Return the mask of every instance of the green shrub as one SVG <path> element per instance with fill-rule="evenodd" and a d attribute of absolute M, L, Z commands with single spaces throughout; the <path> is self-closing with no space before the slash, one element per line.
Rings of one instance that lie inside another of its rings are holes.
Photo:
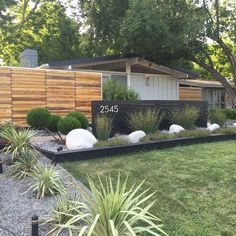
<path fill-rule="evenodd" d="M 142 183 L 137 186 L 127 187 L 127 180 L 122 183 L 119 176 L 114 186 L 112 179 L 109 177 L 104 180 L 105 185 L 99 177 L 100 186 L 98 186 L 90 179 L 88 179 L 93 198 L 87 196 L 87 201 L 77 203 L 75 214 L 74 212 L 68 216 L 75 215 L 64 223 L 60 224 L 56 223 L 53 225 L 55 230 L 54 230 L 56 234 L 63 229 L 67 229 L 72 233 L 69 235 L 79 235 L 91 235 L 103 236 L 144 235 L 168 235 L 160 228 L 162 227 L 160 219 L 149 212 L 155 202 L 153 200 L 150 204 L 146 203 L 153 197 L 154 193 L 149 193 L 149 189 L 144 191 Z M 56 222 L 57 220 L 52 218 L 52 222 Z M 80 192 L 82 187 L 78 186 Z M 66 208 L 65 212 L 69 211 Z M 60 215 L 64 213 L 61 211 Z"/>
<path fill-rule="evenodd" d="M 112 119 L 110 117 L 103 115 L 98 115 L 95 120 L 96 131 L 96 135 L 99 140 L 107 140 L 109 137 L 111 133 L 112 129 Z"/>
<path fill-rule="evenodd" d="M 213 133 L 222 134 L 236 134 L 236 128 L 231 128 L 227 127 L 229 128 L 221 128 L 213 131 Z"/>
<path fill-rule="evenodd" d="M 30 146 L 30 140 L 36 133 L 33 131 L 29 129 L 22 130 L 20 131 L 16 131 L 16 130 L 12 128 L 13 129 L 7 129 L 1 132 L 0 136 L 6 140 L 8 144 L 4 148 L 2 151 L 5 155 L 11 153 L 12 155 L 11 162 L 12 162 L 20 157 L 23 149 Z"/>
<path fill-rule="evenodd" d="M 131 100 L 136 100 L 138 99 L 138 95 L 134 90 L 127 88 L 128 87 L 118 82 L 113 81 L 112 79 L 108 79 L 103 85 L 103 99 L 106 100 L 126 100 L 124 101 Z"/>
<path fill-rule="evenodd" d="M 172 117 L 173 123 L 181 126 L 186 129 L 192 129 L 195 127 L 195 123 L 198 118 L 199 114 L 199 109 L 198 109 L 194 107 L 188 106 L 181 110 L 177 110 L 173 112 L 172 113 Z"/>
<path fill-rule="evenodd" d="M 32 174 L 29 176 L 33 177 L 34 181 L 31 185 L 29 189 L 36 193 L 37 193 L 37 198 L 40 199 L 44 198 L 46 196 L 55 195 L 58 193 L 65 193 L 65 189 L 64 185 L 62 181 L 63 177 L 63 174 L 59 171 L 57 171 L 53 165 L 50 167 L 40 165 L 36 165 L 34 169 Z"/>
<path fill-rule="evenodd" d="M 83 129 L 87 129 L 87 128 L 89 124 L 88 120 L 84 114 L 80 112 L 76 111 L 71 111 L 73 112 L 69 112 L 68 115 L 68 116 L 73 117 L 80 121 L 81 125 L 81 126 Z"/>
<path fill-rule="evenodd" d="M 50 123 L 49 123 L 47 128 L 52 132 L 58 132 L 58 124 L 61 118 L 61 116 L 52 114 L 51 116 Z"/>
<path fill-rule="evenodd" d="M 219 124 L 221 127 L 224 126 L 225 122 L 226 123 L 227 118 L 226 116 L 221 109 L 213 109 L 209 112 L 209 116 L 208 117 L 210 121 L 212 124 L 215 123 Z"/>
<path fill-rule="evenodd" d="M 184 130 L 176 134 L 177 137 L 204 137 L 209 136 L 211 135 L 211 131 L 207 130 L 195 129 L 193 130 Z"/>
<path fill-rule="evenodd" d="M 130 127 L 132 131 L 142 130 L 143 131 L 147 134 L 156 132 L 163 117 L 163 116 L 164 115 L 159 113 L 161 112 L 150 109 L 146 109 L 148 110 L 138 111 L 136 111 L 129 114 L 128 117 L 129 127 Z"/>
<path fill-rule="evenodd" d="M 124 145 L 129 143 L 128 140 L 123 139 L 123 138 L 114 137 L 109 140 L 99 141 L 93 146 L 96 147 L 100 147 L 113 146 Z"/>
<path fill-rule="evenodd" d="M 43 129 L 47 128 L 49 124 L 51 119 L 51 115 L 49 111 L 45 108 L 35 108 L 28 112 L 27 117 L 27 121 L 28 125 L 29 125 L 34 128 L 39 129 Z"/>
<path fill-rule="evenodd" d="M 236 109 L 222 109 L 223 113 L 226 115 L 227 119 L 232 120 L 236 120 Z"/>
<path fill-rule="evenodd" d="M 81 124 L 80 124 L 79 120 L 75 119 L 77 118 L 67 116 L 65 117 L 60 119 L 58 123 L 58 130 L 63 134 L 67 135 L 70 131 L 74 129 L 81 128 Z"/>
<path fill-rule="evenodd" d="M 15 178 L 21 179 L 26 177 L 32 173 L 34 168 L 37 163 L 37 158 L 35 150 L 32 149 L 28 147 L 23 147 L 25 148 L 22 148 L 20 155 L 17 159 L 15 163 L 10 167 L 10 174 Z"/>
<path fill-rule="evenodd" d="M 176 138 L 175 134 L 164 133 L 160 133 L 158 130 L 157 132 L 150 134 L 148 134 L 144 137 L 143 137 L 141 141 L 143 142 L 154 141 L 165 140 L 172 139 Z"/>

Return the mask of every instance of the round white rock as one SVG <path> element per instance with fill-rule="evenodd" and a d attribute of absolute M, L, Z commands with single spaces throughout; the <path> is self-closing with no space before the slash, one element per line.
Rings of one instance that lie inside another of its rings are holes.
<path fill-rule="evenodd" d="M 145 132 L 140 130 L 136 131 L 135 131 L 131 133 L 128 135 L 128 139 L 130 143 L 136 143 L 140 142 L 141 139 L 146 136 Z"/>
<path fill-rule="evenodd" d="M 208 130 L 212 131 L 220 128 L 220 125 L 219 125 L 215 123 L 214 123 L 207 127 Z"/>
<path fill-rule="evenodd" d="M 235 126 L 236 128 L 236 122 L 232 124 L 234 125 L 232 126 Z"/>
<path fill-rule="evenodd" d="M 185 130 L 182 126 L 174 124 L 172 125 L 171 125 L 169 129 L 169 133 L 172 133 L 170 134 L 174 133 L 178 133 L 184 130 Z"/>
<path fill-rule="evenodd" d="M 97 143 L 97 140 L 94 135 L 87 130 L 83 129 L 75 129 L 71 131 L 67 134 L 66 141 L 66 145 L 68 149 L 79 149 L 88 148 L 92 148 L 95 143 Z"/>

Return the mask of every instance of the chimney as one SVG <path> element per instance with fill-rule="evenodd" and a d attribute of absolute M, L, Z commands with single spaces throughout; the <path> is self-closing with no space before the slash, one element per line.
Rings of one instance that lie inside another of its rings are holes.
<path fill-rule="evenodd" d="M 33 68 L 38 66 L 38 54 L 37 50 L 27 49 L 23 51 L 20 56 L 20 67 L 26 67 Z"/>

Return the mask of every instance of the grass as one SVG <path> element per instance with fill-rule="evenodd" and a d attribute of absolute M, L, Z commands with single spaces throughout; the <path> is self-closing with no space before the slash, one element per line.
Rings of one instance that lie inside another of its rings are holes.
<path fill-rule="evenodd" d="M 88 185 L 86 177 L 88 174 L 96 181 L 95 175 L 99 174 L 104 177 L 110 174 L 114 181 L 120 171 L 122 177 L 129 176 L 128 185 L 140 183 L 145 178 L 144 188 L 151 187 L 156 193 L 155 197 L 156 201 L 152 212 L 161 218 L 164 223 L 164 230 L 172 236 L 231 236 L 236 235 L 236 174 L 235 170 L 236 162 L 236 141 L 228 141 L 206 144 L 199 144 L 183 147 L 179 147 L 157 151 L 145 152 L 130 155 L 76 162 L 64 163 L 64 167 L 70 171 L 77 178 Z"/>

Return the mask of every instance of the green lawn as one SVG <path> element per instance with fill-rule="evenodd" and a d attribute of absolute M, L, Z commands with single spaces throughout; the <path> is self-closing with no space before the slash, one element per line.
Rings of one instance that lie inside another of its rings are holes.
<path fill-rule="evenodd" d="M 151 187 L 153 191 L 156 191 L 156 203 L 153 212 L 163 220 L 165 225 L 164 229 L 169 235 L 176 236 L 231 236 L 236 235 L 236 141 L 227 141 L 208 144 L 198 144 L 190 146 L 167 149 L 158 151 L 144 152 L 136 154 L 85 161 L 77 162 L 64 163 L 64 167 L 68 169 L 76 178 L 87 184 L 86 178 L 87 174 L 94 178 L 98 173 L 102 176 L 108 176 L 109 172 L 115 181 L 119 171 L 124 178 L 128 174 L 130 185 L 138 183 L 145 179 L 145 188 Z"/>

